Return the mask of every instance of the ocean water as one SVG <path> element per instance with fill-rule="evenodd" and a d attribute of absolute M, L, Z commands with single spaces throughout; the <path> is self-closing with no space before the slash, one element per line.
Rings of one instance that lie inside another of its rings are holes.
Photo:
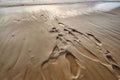
<path fill-rule="evenodd" d="M 88 2 L 93 1 L 100 1 L 98 2 L 103 1 L 120 1 L 120 0 L 0 0 L 0 4 L 5 4 L 3 5 L 10 4 L 8 5 L 17 4 L 37 4 L 35 3 L 39 4 L 38 3 L 42 4 L 43 2 L 43 4 L 46 3 L 59 3 L 72 2 L 85 2 L 90 1 Z"/>

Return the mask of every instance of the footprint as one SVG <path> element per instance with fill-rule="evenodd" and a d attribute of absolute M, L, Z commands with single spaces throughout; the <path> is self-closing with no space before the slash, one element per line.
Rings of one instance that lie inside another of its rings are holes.
<path fill-rule="evenodd" d="M 54 27 L 49 31 L 50 33 L 59 32 L 59 30 Z"/>
<path fill-rule="evenodd" d="M 120 66 L 116 65 L 117 64 L 112 64 L 112 67 L 119 76 L 120 76 Z"/>
<path fill-rule="evenodd" d="M 68 53 L 67 52 L 66 57 L 69 62 L 71 73 L 73 77 L 71 78 L 75 79 L 79 78 L 80 74 L 80 68 L 77 62 L 77 60 L 72 54 Z"/>
<path fill-rule="evenodd" d="M 110 62 L 118 64 L 115 62 L 117 61 L 115 61 L 110 53 L 110 52 L 106 54 L 106 57 Z"/>
<path fill-rule="evenodd" d="M 71 31 L 78 33 L 82 35 L 83 35 L 83 33 L 79 31 L 75 30 L 77 29 L 69 28 Z"/>
<path fill-rule="evenodd" d="M 86 33 L 90 38 L 94 40 L 97 45 L 102 46 L 102 45 L 101 41 L 96 38 L 93 34 L 87 33 Z"/>

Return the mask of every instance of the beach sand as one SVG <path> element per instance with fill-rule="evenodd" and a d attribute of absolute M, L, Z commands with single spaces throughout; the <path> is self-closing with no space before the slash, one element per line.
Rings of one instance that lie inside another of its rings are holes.
<path fill-rule="evenodd" d="M 55 17 L 54 19 L 49 19 L 48 14 L 49 13 L 44 12 L 40 12 L 37 16 L 33 11 L 32 15 L 28 14 L 29 13 L 22 12 L 22 14 L 18 12 L 14 14 L 10 13 L 8 16 L 8 14 L 0 15 L 0 80 L 120 80 L 120 8 L 116 9 L 108 12 L 103 12 L 86 14 L 68 17 L 66 18 Z"/>

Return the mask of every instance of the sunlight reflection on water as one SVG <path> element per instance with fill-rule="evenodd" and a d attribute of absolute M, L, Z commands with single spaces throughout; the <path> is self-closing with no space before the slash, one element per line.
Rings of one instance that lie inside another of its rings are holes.
<path fill-rule="evenodd" d="M 42 11 L 46 12 L 47 14 L 50 18 L 59 17 L 64 18 L 78 15 L 87 14 L 94 12 L 105 11 L 109 11 L 120 6 L 120 3 L 116 2 L 112 3 L 108 2 L 110 3 L 86 3 L 76 4 L 66 5 L 68 4 L 60 5 L 45 5 L 29 6 L 14 7 L 10 8 L 0 8 L 0 14 L 5 14 L 3 15 L 10 13 L 16 13 L 14 12 L 19 13 L 27 12 L 33 14 L 34 12 L 36 16 L 38 14 Z"/>
<path fill-rule="evenodd" d="M 120 7 L 120 3 L 116 2 L 112 3 L 108 2 L 110 3 L 105 3 L 97 4 L 95 7 L 96 10 L 105 11 L 109 11 L 118 7 Z"/>

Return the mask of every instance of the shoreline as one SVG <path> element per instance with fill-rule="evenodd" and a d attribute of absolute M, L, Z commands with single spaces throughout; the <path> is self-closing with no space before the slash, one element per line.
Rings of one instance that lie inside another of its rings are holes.
<path fill-rule="evenodd" d="M 32 6 L 45 5 L 69 5 L 74 4 L 87 3 L 103 3 L 114 2 L 112 3 L 116 2 L 120 2 L 120 1 L 116 0 L 117 1 L 88 1 L 74 2 L 70 2 L 56 3 L 13 3 L 15 4 L 11 3 L 13 4 L 9 3 L 0 3 L 0 8 L 9 7 L 13 7 L 26 6 Z M 9 4 L 9 5 L 8 6 L 8 4 Z"/>

